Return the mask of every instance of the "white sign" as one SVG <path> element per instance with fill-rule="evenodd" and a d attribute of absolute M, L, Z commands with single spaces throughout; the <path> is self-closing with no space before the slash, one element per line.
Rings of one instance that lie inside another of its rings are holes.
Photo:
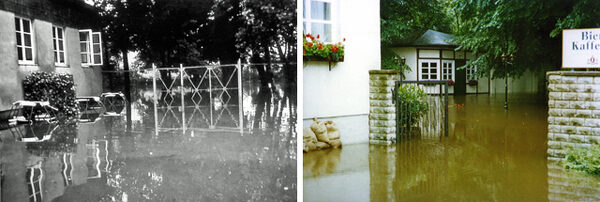
<path fill-rule="evenodd" d="M 600 28 L 594 28 L 592 29 L 577 29 L 563 30 L 562 57 L 562 68 L 600 68 Z"/>

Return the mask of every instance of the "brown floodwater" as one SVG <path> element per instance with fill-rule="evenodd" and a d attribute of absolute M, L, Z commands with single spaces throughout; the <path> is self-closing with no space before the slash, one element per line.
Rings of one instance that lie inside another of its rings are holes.
<path fill-rule="evenodd" d="M 510 95 L 508 112 L 504 110 L 504 96 L 483 95 L 449 96 L 449 136 L 406 139 L 393 146 L 361 144 L 347 145 L 343 149 L 320 151 L 304 154 L 304 201 L 459 201 L 600 201 L 600 179 L 583 173 L 565 170 L 556 162 L 546 160 L 547 140 L 547 105 L 545 96 L 527 95 Z"/>

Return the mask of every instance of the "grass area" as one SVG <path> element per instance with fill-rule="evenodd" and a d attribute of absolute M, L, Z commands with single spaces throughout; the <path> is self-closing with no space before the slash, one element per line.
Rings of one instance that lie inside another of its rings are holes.
<path fill-rule="evenodd" d="M 593 145 L 588 148 L 583 147 L 577 148 L 569 148 L 567 151 L 567 157 L 565 161 L 564 160 L 564 165 L 566 169 L 574 170 L 583 171 L 590 174 L 600 176 L 600 145 Z"/>

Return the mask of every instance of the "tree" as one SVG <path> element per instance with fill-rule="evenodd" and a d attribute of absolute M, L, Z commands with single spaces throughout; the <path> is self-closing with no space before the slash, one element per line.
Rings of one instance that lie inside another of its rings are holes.
<path fill-rule="evenodd" d="M 289 83 L 296 83 L 296 65 L 290 63 L 296 60 L 296 1 L 292 0 L 243 0 L 240 2 L 241 8 L 241 14 L 239 15 L 245 24 L 236 33 L 238 51 L 244 56 L 255 62 L 267 62 L 268 66 L 255 66 L 260 74 L 261 83 L 264 87 L 272 80 L 271 63 L 275 61 L 283 62 L 285 74 Z"/>
<path fill-rule="evenodd" d="M 407 65 L 397 63 L 396 55 L 390 50 L 391 45 L 398 44 L 407 43 L 415 39 L 429 29 L 448 33 L 451 29 L 451 24 L 450 19 L 444 11 L 444 4 L 439 0 L 430 1 L 410 0 L 380 0 L 381 46 L 381 58 L 382 68 L 387 69 L 396 69 L 403 72 L 411 70 Z"/>
<path fill-rule="evenodd" d="M 440 0 L 429 1 L 413 0 L 381 0 L 380 5 L 381 39 L 382 47 L 387 47 L 395 43 L 407 42 L 414 39 L 419 36 L 424 32 L 429 29 L 447 33 L 451 31 L 451 23 L 449 18 L 444 11 L 444 3 Z"/>
<path fill-rule="evenodd" d="M 483 76 L 489 76 L 493 78 L 518 77 L 526 71 L 539 72 L 560 68 L 561 56 L 561 38 L 557 37 L 564 28 L 573 28 L 599 25 L 599 14 L 593 10 L 600 4 L 597 0 L 582 0 L 578 1 L 562 0 L 547 1 L 543 0 L 500 0 L 496 1 L 476 0 L 465 1 L 461 0 L 449 0 L 449 6 L 455 13 L 457 24 L 455 30 L 456 42 L 460 45 L 459 49 L 470 50 L 476 55 L 475 59 L 466 64 L 478 67 L 478 75 Z"/>
<path fill-rule="evenodd" d="M 597 12 L 597 8 L 600 8 L 600 1 L 594 0 L 581 0 L 576 2 L 571 6 L 566 7 L 571 8 L 570 12 L 567 16 L 559 18 L 557 22 L 554 30 L 552 30 L 551 35 L 553 37 L 559 36 L 562 30 L 563 29 L 586 28 L 595 28 L 600 27 L 600 12 Z"/>

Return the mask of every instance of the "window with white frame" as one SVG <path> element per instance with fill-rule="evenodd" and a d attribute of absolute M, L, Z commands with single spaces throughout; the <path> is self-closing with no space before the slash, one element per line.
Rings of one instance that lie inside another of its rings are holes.
<path fill-rule="evenodd" d="M 86 66 L 93 65 L 102 65 L 103 63 L 102 47 L 101 32 L 93 32 L 89 30 L 79 30 L 80 45 L 80 49 L 81 63 Z"/>
<path fill-rule="evenodd" d="M 15 17 L 15 23 L 17 48 L 18 64 L 34 64 L 35 52 L 34 46 L 33 31 L 31 20 L 19 17 Z"/>
<path fill-rule="evenodd" d="M 55 65 L 60 66 L 64 66 L 66 65 L 66 61 L 64 33 L 64 28 L 55 26 L 53 26 L 52 35 L 53 39 L 54 55 L 54 59 Z"/>
<path fill-rule="evenodd" d="M 316 37 L 316 36 L 320 35 L 320 40 L 327 42 L 332 42 L 333 36 L 333 32 L 332 32 L 334 24 L 332 19 L 333 13 L 333 0 L 303 0 L 303 6 L 304 10 L 303 15 L 303 26 L 305 34 L 309 33 Z"/>
<path fill-rule="evenodd" d="M 454 60 L 442 60 L 442 80 L 454 80 Z"/>
<path fill-rule="evenodd" d="M 440 79 L 439 74 L 439 60 L 419 60 L 419 65 L 420 80 L 438 80 Z"/>
<path fill-rule="evenodd" d="M 467 83 L 471 80 L 477 80 L 476 71 L 477 71 L 477 67 L 472 65 L 470 65 L 466 67 L 466 73 Z"/>

